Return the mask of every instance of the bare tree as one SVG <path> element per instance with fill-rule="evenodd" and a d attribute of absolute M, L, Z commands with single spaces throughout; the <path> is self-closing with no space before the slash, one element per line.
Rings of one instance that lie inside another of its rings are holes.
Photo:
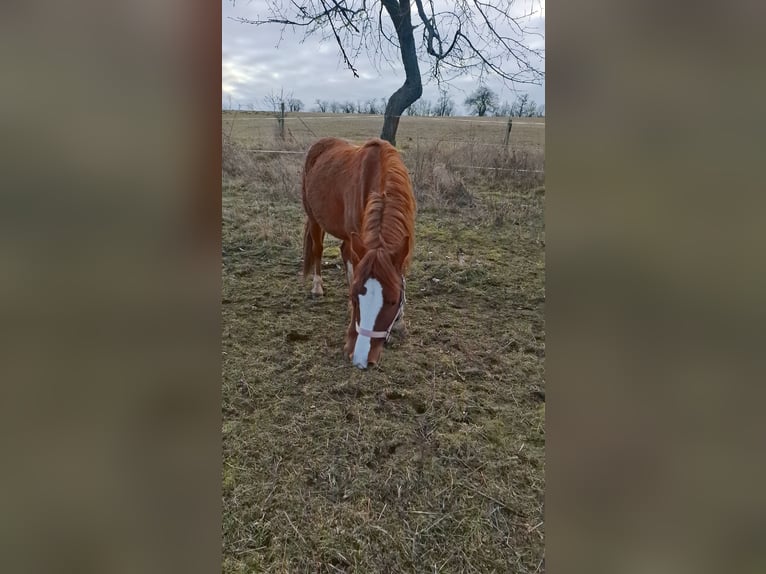
<path fill-rule="evenodd" d="M 470 113 L 480 116 L 485 116 L 489 110 L 489 112 L 493 111 L 497 106 L 498 99 L 496 93 L 486 86 L 480 86 L 464 101 L 465 105 L 469 107 Z"/>
<path fill-rule="evenodd" d="M 272 111 L 276 112 L 280 111 L 282 105 L 284 104 L 285 108 L 291 111 L 299 111 L 297 110 L 290 110 L 289 104 L 291 101 L 295 101 L 291 92 L 286 95 L 285 96 L 283 87 L 278 94 L 272 90 L 264 97 L 264 103 L 272 109 Z M 302 101 L 300 105 L 302 106 Z"/>
<path fill-rule="evenodd" d="M 341 104 L 341 111 L 344 113 L 349 114 L 353 114 L 356 108 L 355 103 L 351 101 L 347 101 Z"/>
<path fill-rule="evenodd" d="M 330 103 L 329 108 L 332 114 L 333 113 L 339 113 L 343 111 L 342 109 L 342 105 L 337 101 L 334 100 Z"/>
<path fill-rule="evenodd" d="M 454 101 L 449 96 L 446 92 L 441 94 L 439 99 L 436 104 L 432 108 L 432 112 L 434 116 L 438 116 L 442 117 L 447 116 L 452 116 L 454 113 Z"/>
<path fill-rule="evenodd" d="M 390 96 L 386 106 L 381 137 L 395 144 L 400 115 L 422 96 L 422 83 L 418 53 L 429 66 L 429 73 L 440 85 L 466 73 L 476 75 L 480 80 L 487 74 L 498 76 L 510 84 L 540 84 L 545 75 L 542 69 L 543 50 L 531 48 L 527 40 L 532 35 L 542 36 L 530 31 L 528 22 L 537 12 L 520 12 L 513 0 L 499 0 L 493 3 L 480 0 L 466 0 L 450 3 L 416 0 L 267 0 L 269 16 L 255 20 L 236 18 L 240 22 L 258 25 L 269 24 L 302 28 L 306 36 L 319 32 L 325 39 L 334 39 L 342 59 L 355 77 L 359 76 L 355 60 L 363 50 L 379 65 L 382 60 L 402 63 L 406 77 L 404 84 Z"/>
<path fill-rule="evenodd" d="M 318 99 L 314 102 L 316 103 L 317 111 L 322 112 L 320 113 L 325 113 L 329 110 L 330 104 L 325 100 L 320 100 Z"/>
<path fill-rule="evenodd" d="M 264 102 L 272 111 L 276 112 L 280 109 L 280 105 L 284 100 L 282 92 L 278 94 L 271 90 L 264 98 Z"/>
<path fill-rule="evenodd" d="M 375 115 L 379 114 L 381 110 L 379 109 L 377 101 L 374 99 L 369 99 L 365 104 L 365 113 L 368 114 Z"/>
<path fill-rule="evenodd" d="M 515 112 L 518 117 L 524 117 L 524 114 L 528 107 L 529 95 L 527 94 L 523 94 L 516 99 L 515 106 Z"/>
<path fill-rule="evenodd" d="M 503 103 L 495 107 L 493 114 L 498 117 L 509 116 L 513 115 L 512 111 L 513 107 L 507 101 L 503 101 Z"/>
<path fill-rule="evenodd" d="M 406 111 L 407 115 L 414 116 L 429 116 L 431 113 L 431 104 L 430 100 L 418 100 L 408 107 Z"/>
<path fill-rule="evenodd" d="M 287 102 L 288 111 L 293 112 L 299 112 L 303 109 L 304 105 L 302 101 L 298 99 L 290 97 Z"/>

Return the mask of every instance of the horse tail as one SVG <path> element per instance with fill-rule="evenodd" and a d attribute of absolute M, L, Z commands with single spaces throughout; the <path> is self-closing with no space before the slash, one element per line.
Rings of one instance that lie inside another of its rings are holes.
<path fill-rule="evenodd" d="M 314 263 L 313 258 L 313 250 L 314 246 L 311 231 L 311 219 L 309 215 L 306 220 L 304 228 L 304 236 L 303 243 L 304 247 L 303 252 L 303 274 L 305 278 L 310 274 Z"/>

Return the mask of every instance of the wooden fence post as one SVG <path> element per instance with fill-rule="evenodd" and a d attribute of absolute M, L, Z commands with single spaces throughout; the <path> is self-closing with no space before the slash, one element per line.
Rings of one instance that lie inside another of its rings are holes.
<path fill-rule="evenodd" d="M 285 105 L 283 100 L 280 104 L 280 115 L 278 118 L 278 122 L 280 134 L 281 139 L 284 140 L 285 136 Z"/>
<path fill-rule="evenodd" d="M 508 121 L 507 130 L 505 135 L 504 144 L 506 148 L 507 149 L 510 139 L 510 135 L 512 128 L 512 118 L 513 117 L 509 116 Z"/>

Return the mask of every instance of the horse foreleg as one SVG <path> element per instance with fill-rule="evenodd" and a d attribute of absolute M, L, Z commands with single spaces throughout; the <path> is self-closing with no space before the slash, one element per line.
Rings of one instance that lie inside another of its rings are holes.
<path fill-rule="evenodd" d="M 311 293 L 316 296 L 323 296 L 323 285 L 321 277 L 318 273 L 313 276 L 312 288 Z"/>
<path fill-rule="evenodd" d="M 397 334 L 397 336 L 406 337 L 407 332 L 405 323 L 404 318 L 404 309 L 398 319 L 395 322 L 392 327 L 392 332 Z"/>
<path fill-rule="evenodd" d="M 341 254 L 346 270 L 347 282 L 349 286 L 353 283 L 353 266 L 348 249 L 350 249 L 345 241 L 341 243 L 341 249 L 340 247 Z"/>
<path fill-rule="evenodd" d="M 347 272 L 347 276 L 349 285 L 351 285 L 353 281 L 353 266 L 350 260 L 346 262 Z"/>
<path fill-rule="evenodd" d="M 324 232 L 318 224 L 314 223 L 311 228 L 312 244 L 312 257 L 314 265 L 314 273 L 311 293 L 316 296 L 323 296 L 323 287 L 321 275 L 322 258 L 323 250 L 323 244 Z"/>
<path fill-rule="evenodd" d="M 344 354 L 350 359 L 352 359 L 357 335 L 355 327 L 355 323 L 353 315 L 353 308 L 350 301 L 348 306 L 349 310 L 350 317 L 350 322 L 347 328 L 344 347 Z"/>

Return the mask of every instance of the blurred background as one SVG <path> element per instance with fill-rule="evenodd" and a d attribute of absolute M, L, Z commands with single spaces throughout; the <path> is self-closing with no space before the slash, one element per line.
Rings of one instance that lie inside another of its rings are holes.
<path fill-rule="evenodd" d="M 205 2 L 5 3 L 0 10 L 0 58 L 4 72 L 0 117 L 0 365 L 3 462 L 0 483 L 0 568 L 5 572 L 211 572 L 220 567 L 220 178 L 219 100 L 220 8 Z"/>
<path fill-rule="evenodd" d="M 764 86 L 758 21 L 762 21 L 763 9 L 745 2 L 725 6 L 595 1 L 582 4 L 556 2 L 548 7 L 546 174 L 548 389 L 546 532 L 547 564 L 552 572 L 765 572 L 764 513 L 762 438 L 763 354 L 760 350 L 764 320 L 762 297 L 766 286 L 763 261 L 764 172 L 761 166 Z"/>

